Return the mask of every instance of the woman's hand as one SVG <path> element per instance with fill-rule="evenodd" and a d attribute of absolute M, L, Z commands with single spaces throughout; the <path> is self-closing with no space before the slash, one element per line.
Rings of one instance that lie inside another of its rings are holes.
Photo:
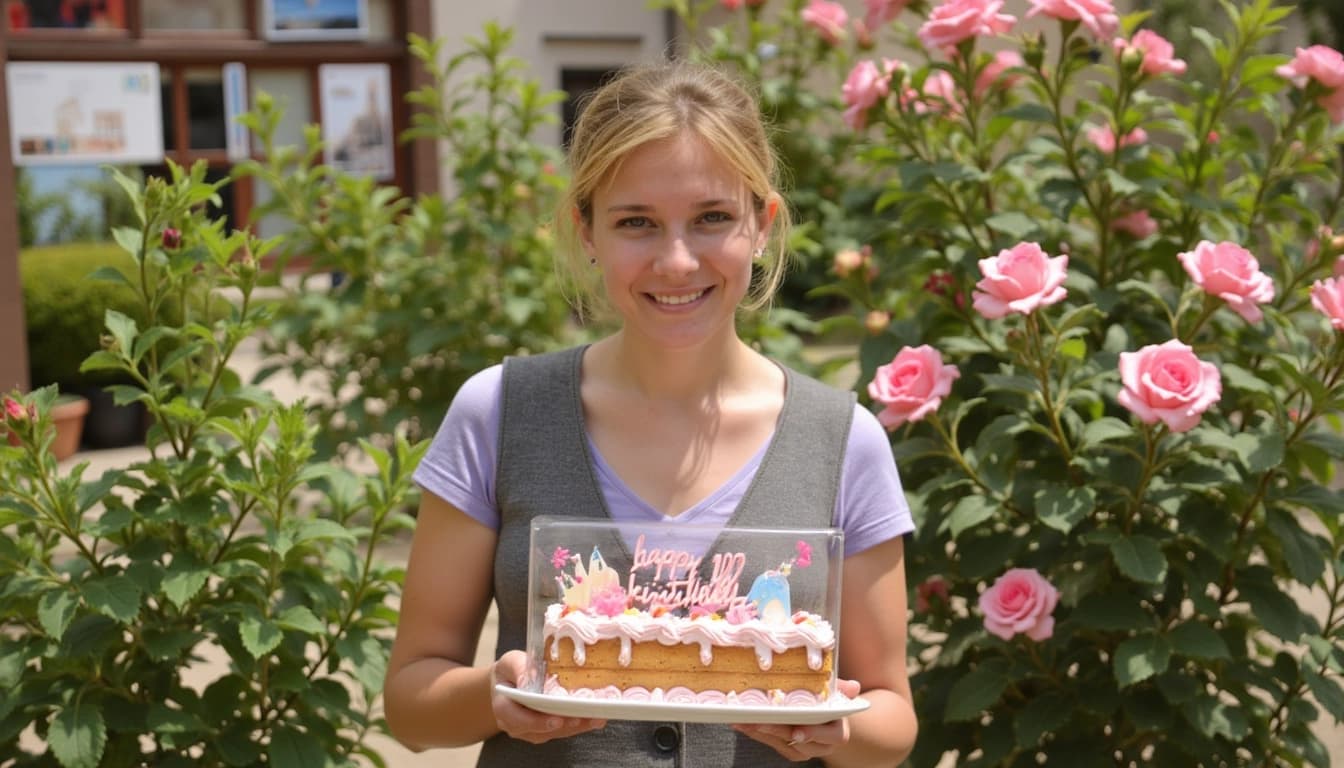
<path fill-rule="evenodd" d="M 772 748 L 791 762 L 825 757 L 848 742 L 850 733 L 848 718 L 840 719 L 817 725 L 753 724 L 735 724 L 734 729 Z M 858 697 L 861 689 L 859 682 L 854 680 L 837 680 L 837 689 L 848 698 Z"/>
<path fill-rule="evenodd" d="M 525 651 L 515 650 L 504 653 L 491 667 L 491 698 L 493 714 L 500 730 L 514 738 L 536 744 L 567 737 L 604 727 L 607 720 L 601 719 L 564 717 L 540 712 L 527 707 L 495 691 L 493 685 L 501 683 L 515 688 L 527 669 L 527 657 Z"/>

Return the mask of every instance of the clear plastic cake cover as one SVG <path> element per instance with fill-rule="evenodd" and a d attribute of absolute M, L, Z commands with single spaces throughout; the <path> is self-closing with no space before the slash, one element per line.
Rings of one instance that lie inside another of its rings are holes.
<path fill-rule="evenodd" d="M 684 687 L 696 688 L 696 679 L 734 645 L 763 672 L 784 670 L 787 651 L 796 649 L 797 668 L 812 679 L 812 697 L 781 699 L 789 690 L 752 691 L 752 704 L 821 702 L 836 691 L 843 532 L 839 529 L 758 529 L 688 524 L 615 522 L 610 520 L 538 517 L 531 526 L 527 649 L 531 668 L 519 688 L 531 692 L 599 698 L 626 695 L 662 697 L 675 688 L 703 703 L 740 703 L 746 691 L 720 689 L 756 686 L 716 685 L 713 694 L 685 692 Z M 588 656 L 602 639 L 611 641 L 613 667 L 626 666 L 653 642 L 670 647 L 681 646 L 689 667 L 661 667 L 659 684 L 600 684 L 557 687 L 560 666 L 602 677 L 597 659 Z M 768 678 L 748 668 L 751 680 Z"/>

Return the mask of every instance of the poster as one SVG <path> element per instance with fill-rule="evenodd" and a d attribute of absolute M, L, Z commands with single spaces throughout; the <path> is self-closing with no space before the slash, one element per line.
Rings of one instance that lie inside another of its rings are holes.
<path fill-rule="evenodd" d="M 368 175 L 382 181 L 394 178 L 394 140 L 392 123 L 390 69 L 387 64 L 327 64 L 319 67 L 322 137 L 324 144 L 324 162 L 338 170 L 359 175 Z"/>
<path fill-rule="evenodd" d="M 222 73 L 225 115 L 226 149 L 229 160 L 236 162 L 250 157 L 250 129 L 238 119 L 248 111 L 248 98 L 246 66 L 238 61 L 223 64 Z"/>
<path fill-rule="evenodd" d="M 273 40 L 338 40 L 361 39 L 366 37 L 368 23 L 367 0 L 263 0 L 263 31 L 265 38 Z"/>
<path fill-rule="evenodd" d="M 16 165 L 116 163 L 160 163 L 164 157 L 158 64 L 152 63 L 9 62 L 6 69 L 12 157 Z"/>

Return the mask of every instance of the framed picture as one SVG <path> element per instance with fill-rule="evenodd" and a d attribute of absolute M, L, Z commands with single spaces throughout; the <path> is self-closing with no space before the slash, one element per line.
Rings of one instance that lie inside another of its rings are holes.
<path fill-rule="evenodd" d="M 158 63 L 24 62 L 11 62 L 5 67 L 12 155 L 15 165 L 84 165 L 102 163 L 158 163 L 164 157 Z"/>
<path fill-rule="evenodd" d="M 327 64 L 319 66 L 321 125 L 325 163 L 343 172 L 372 176 L 379 180 L 389 180 L 395 176 L 390 67 L 386 64 Z"/>
<path fill-rule="evenodd" d="M 368 19 L 367 0 L 263 0 L 263 36 L 271 40 L 284 41 L 345 40 L 366 38 L 368 33 Z"/>

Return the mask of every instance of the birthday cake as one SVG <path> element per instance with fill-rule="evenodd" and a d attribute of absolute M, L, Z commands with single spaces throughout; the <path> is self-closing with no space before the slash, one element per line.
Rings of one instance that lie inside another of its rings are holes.
<path fill-rule="evenodd" d="M 738 594 L 746 557 L 742 553 L 714 554 L 706 573 L 700 559 L 684 551 L 649 549 L 642 535 L 635 544 L 633 564 L 625 582 L 594 547 L 585 566 L 581 557 L 557 546 L 550 556 L 561 599 L 546 606 L 542 636 L 546 671 L 544 693 L 586 698 L 714 704 L 807 706 L 824 702 L 830 693 L 837 639 L 830 623 L 820 615 L 791 608 L 789 573 L 811 564 L 811 548 L 799 539 L 793 557 L 756 577 L 745 595 Z"/>

